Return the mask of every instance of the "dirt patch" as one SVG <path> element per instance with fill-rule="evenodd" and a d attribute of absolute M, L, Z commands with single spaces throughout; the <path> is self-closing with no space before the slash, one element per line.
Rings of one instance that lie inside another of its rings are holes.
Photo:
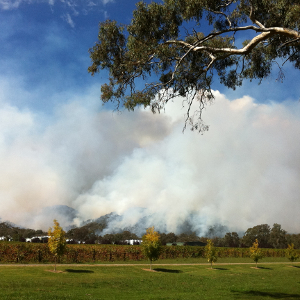
<path fill-rule="evenodd" d="M 152 272 L 158 272 L 155 270 L 147 269 L 143 269 L 141 270 Z"/>
<path fill-rule="evenodd" d="M 55 273 L 65 273 L 63 271 L 55 270 L 57 271 L 51 270 L 46 270 L 44 271 Z"/>

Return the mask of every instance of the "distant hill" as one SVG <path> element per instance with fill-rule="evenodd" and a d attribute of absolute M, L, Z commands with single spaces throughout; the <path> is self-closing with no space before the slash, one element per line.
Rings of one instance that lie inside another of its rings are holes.
<path fill-rule="evenodd" d="M 47 235 L 47 233 L 42 231 L 43 230 L 36 230 L 27 228 L 23 228 L 16 225 L 10 222 L 1 222 L 0 225 L 0 238 L 5 238 L 8 240 L 12 239 L 15 241 L 22 241 L 24 242 L 26 238 L 29 238 L 37 236 L 42 236 Z"/>
<path fill-rule="evenodd" d="M 57 220 L 60 220 L 60 217 L 71 223 L 78 215 L 78 211 L 68 206 L 64 205 L 57 205 L 53 206 L 45 207 L 43 210 L 43 214 L 57 215 Z"/>

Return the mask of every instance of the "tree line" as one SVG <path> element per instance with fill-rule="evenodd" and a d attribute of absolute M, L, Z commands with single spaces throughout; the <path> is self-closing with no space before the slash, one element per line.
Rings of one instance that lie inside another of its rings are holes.
<path fill-rule="evenodd" d="M 251 247 L 255 241 L 257 239 L 261 248 L 270 248 L 283 249 L 287 248 L 288 244 L 294 244 L 296 249 L 300 249 L 300 234 L 289 234 L 286 230 L 282 229 L 280 224 L 275 223 L 271 228 L 268 224 L 263 224 L 248 228 L 244 235 L 240 235 L 236 232 L 228 232 L 223 236 L 216 236 L 214 231 L 214 226 L 210 227 L 205 237 L 198 237 L 195 232 L 189 234 L 183 233 L 179 235 L 175 235 L 174 233 L 161 233 L 161 240 L 163 244 L 173 242 L 179 242 L 198 241 L 206 243 L 209 238 L 216 247 Z"/>
<path fill-rule="evenodd" d="M 282 228 L 280 224 L 275 223 L 271 228 L 268 224 L 263 224 L 248 228 L 243 235 L 236 232 L 228 232 L 222 234 L 227 227 L 217 225 L 209 227 L 205 235 L 200 237 L 196 233 L 191 231 L 178 234 L 172 232 L 166 233 L 159 232 L 162 245 L 169 243 L 188 242 L 194 242 L 198 241 L 206 243 L 209 238 L 216 247 L 250 247 L 257 239 L 261 248 L 270 248 L 283 249 L 287 248 L 288 244 L 294 244 L 296 249 L 300 249 L 300 233 L 296 234 L 290 234 Z M 129 230 L 125 230 L 115 233 L 111 233 L 103 234 L 102 232 L 107 226 L 106 222 L 99 223 L 95 222 L 91 222 L 79 227 L 72 227 L 65 233 L 69 243 L 102 244 L 126 244 L 128 240 L 139 240 L 142 238 Z M 36 230 L 18 227 L 3 221 L 0 225 L 0 237 L 4 237 L 9 240 L 25 242 L 27 238 L 31 238 L 43 236 L 47 236 L 47 232 L 40 230 Z M 42 242 L 39 238 L 30 240 L 33 242 Z"/>

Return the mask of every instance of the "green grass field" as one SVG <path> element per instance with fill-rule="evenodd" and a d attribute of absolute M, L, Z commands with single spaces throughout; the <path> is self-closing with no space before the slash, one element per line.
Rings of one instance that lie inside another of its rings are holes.
<path fill-rule="evenodd" d="M 57 267 L 60 273 L 49 272 L 54 269 L 52 265 L 26 266 L 11 265 L 7 266 L 0 266 L 0 300 L 27 299 L 98 299 L 215 299 L 300 299 L 300 263 L 291 264 L 287 262 L 282 264 L 276 263 L 265 263 L 261 262 L 258 269 L 253 268 L 255 264 L 216 264 L 212 271 L 208 265 L 153 265 L 155 272 L 147 271 L 149 265 L 106 266 L 88 265 L 61 265 Z"/>

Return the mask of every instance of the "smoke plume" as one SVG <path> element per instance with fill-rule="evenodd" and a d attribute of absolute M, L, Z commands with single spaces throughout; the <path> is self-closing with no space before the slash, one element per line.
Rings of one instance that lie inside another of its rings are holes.
<path fill-rule="evenodd" d="M 300 167 L 300 118 L 299 103 L 290 102 L 258 104 L 248 96 L 230 101 L 216 90 L 214 103 L 204 111 L 205 122 L 210 125 L 210 130 L 203 135 L 187 130 L 182 134 L 184 110 L 180 98 L 168 105 L 164 114 L 154 115 L 146 110 L 118 113 L 97 109 L 95 105 L 85 105 L 86 101 L 77 100 L 58 107 L 54 118 L 46 118 L 28 110 L 21 110 L 7 103 L 0 108 L 0 202 L 0 217 L 20 225 L 38 229 L 48 229 L 55 217 L 64 226 L 90 219 L 94 219 L 112 212 L 123 216 L 110 221 L 108 231 L 114 231 L 123 228 L 133 228 L 138 224 L 141 229 L 154 225 L 157 230 L 179 233 L 188 220 L 189 226 L 200 235 L 206 232 L 208 227 L 217 223 L 227 226 L 230 230 L 241 231 L 262 223 L 277 223 L 290 232 L 298 231 L 297 213 L 300 208 L 300 187 L 299 183 Z M 77 211 L 72 220 L 68 216 L 47 208 L 64 204 Z"/>

